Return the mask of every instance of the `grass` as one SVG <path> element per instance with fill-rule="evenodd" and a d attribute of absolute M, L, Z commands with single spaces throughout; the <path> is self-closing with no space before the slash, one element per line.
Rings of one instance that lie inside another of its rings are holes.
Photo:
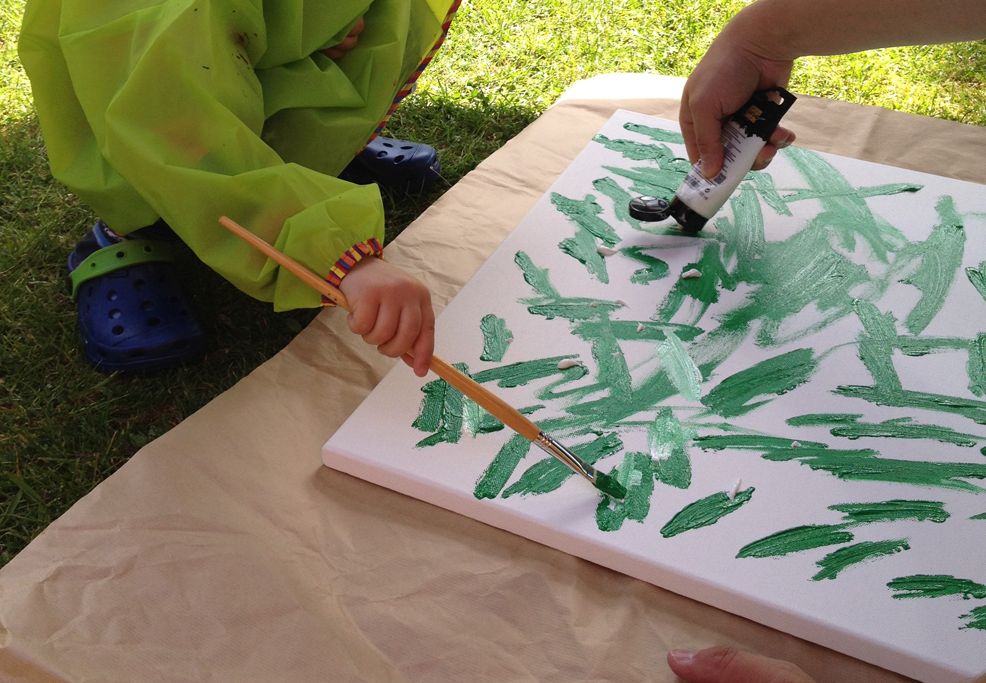
<path fill-rule="evenodd" d="M 0 0 L 0 257 L 0 566 L 5 563 L 53 520 L 127 460 L 137 449 L 174 426 L 283 347 L 314 315 L 308 310 L 275 315 L 267 305 L 248 299 L 191 259 L 182 263 L 195 306 L 210 338 L 209 352 L 201 364 L 146 377 L 106 376 L 89 369 L 78 351 L 74 309 L 64 287 L 64 257 L 95 218 L 88 209 L 50 177 L 31 100 L 30 88 L 17 60 L 15 42 L 25 0 Z M 441 150 L 447 180 L 454 182 L 534 119 L 574 80 L 610 71 L 649 71 L 686 76 L 724 24 L 745 2 L 704 0 L 466 0 L 447 43 L 389 127 L 392 135 L 432 142 Z M 797 92 L 869 104 L 986 126 L 986 43 L 882 50 L 841 57 L 805 59 L 797 65 L 791 88 Z M 423 197 L 387 196 L 389 237 L 393 237 L 440 194 L 439 190 Z"/>

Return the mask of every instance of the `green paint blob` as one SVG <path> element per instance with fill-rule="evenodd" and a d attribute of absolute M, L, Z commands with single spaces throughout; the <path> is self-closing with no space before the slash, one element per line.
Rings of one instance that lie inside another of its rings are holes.
<path fill-rule="evenodd" d="M 672 331 L 667 331 L 665 341 L 658 346 L 658 353 L 664 369 L 672 383 L 683 397 L 691 401 L 698 401 L 700 397 L 700 383 L 702 379 L 701 373 L 689 355 L 687 350 L 679 338 Z"/>
<path fill-rule="evenodd" d="M 694 434 L 692 430 L 684 428 L 669 408 L 661 408 L 648 431 L 650 455 L 653 459 L 652 470 L 656 478 L 669 486 L 684 489 L 690 487 L 692 471 L 687 447 Z"/>
<path fill-rule="evenodd" d="M 498 496 L 520 462 L 527 455 L 532 443 L 520 435 L 513 435 L 500 449 L 493 460 L 476 483 L 474 490 L 474 495 L 477 499 L 494 498 Z"/>
<path fill-rule="evenodd" d="M 647 247 L 636 246 L 632 246 L 619 250 L 622 254 L 643 264 L 645 267 L 637 270 L 631 275 L 630 282 L 637 284 L 646 284 L 666 277 L 669 271 L 669 268 L 666 262 L 658 258 L 646 254 Z"/>
<path fill-rule="evenodd" d="M 805 525 L 784 530 L 750 543 L 742 547 L 737 554 L 736 558 L 755 557 L 761 558 L 783 556 L 789 554 L 826 546 L 846 543 L 854 540 L 854 536 L 849 532 L 844 530 L 843 525 Z"/>
<path fill-rule="evenodd" d="M 669 538 L 688 531 L 714 524 L 727 515 L 737 510 L 751 499 L 755 488 L 750 487 L 738 492 L 734 498 L 730 499 L 726 493 L 720 492 L 706 497 L 689 504 L 675 515 L 661 530 L 662 537 Z"/>
<path fill-rule="evenodd" d="M 609 532 L 618 530 L 626 519 L 642 522 L 649 513 L 651 496 L 654 489 L 654 482 L 650 466 L 650 457 L 642 453 L 627 453 L 619 467 L 605 477 L 609 484 L 619 488 L 623 496 L 615 496 L 610 491 L 604 490 L 608 495 L 602 497 L 597 507 L 596 518 L 598 529 Z"/>
<path fill-rule="evenodd" d="M 934 227 L 928 239 L 922 243 L 912 243 L 900 251 L 899 258 L 916 257 L 920 259 L 920 265 L 915 272 L 901 281 L 912 285 L 921 291 L 921 297 L 907 317 L 906 325 L 911 334 L 917 334 L 924 330 L 941 309 L 957 272 L 960 267 L 966 238 L 961 218 L 956 211 L 951 197 L 945 196 L 940 198 L 936 206 L 941 222 Z"/>
<path fill-rule="evenodd" d="M 951 596 L 960 596 L 964 599 L 986 599 L 986 586 L 967 579 L 962 579 L 949 575 L 914 575 L 896 578 L 887 583 L 887 587 L 896 592 L 892 597 L 896 599 L 923 598 L 935 598 Z"/>
<path fill-rule="evenodd" d="M 804 348 L 794 350 L 758 363 L 723 380 L 701 400 L 712 412 L 725 417 L 732 417 L 745 414 L 768 402 L 767 400 L 749 403 L 752 399 L 763 396 L 784 394 L 809 380 L 819 364 L 814 357 L 811 349 Z"/>
<path fill-rule="evenodd" d="M 622 501 L 626 498 L 628 494 L 627 490 L 615 477 L 602 472 L 597 472 L 595 484 L 596 488 L 608 496 L 615 500 Z"/>
<path fill-rule="evenodd" d="M 910 549 L 907 539 L 896 539 L 883 541 L 864 541 L 834 551 L 815 563 L 822 569 L 811 578 L 816 581 L 828 579 L 834 579 L 844 570 L 853 565 Z"/>
<path fill-rule="evenodd" d="M 500 362 L 503 358 L 513 338 L 511 331 L 507 328 L 505 320 L 492 314 L 487 314 L 481 319 L 480 328 L 484 338 L 483 349 L 480 359 L 485 361 Z"/>
<path fill-rule="evenodd" d="M 891 500 L 882 502 L 864 503 L 848 503 L 829 506 L 830 510 L 844 513 L 844 519 L 848 526 L 896 521 L 910 520 L 919 522 L 928 521 L 935 523 L 943 523 L 949 518 L 949 514 L 944 510 L 944 504 L 940 502 L 920 500 Z"/>
<path fill-rule="evenodd" d="M 549 457 L 538 462 L 526 470 L 517 481 L 505 490 L 502 495 L 505 499 L 516 494 L 541 494 L 556 490 L 567 480 L 574 475 L 571 469 L 553 457 Z M 610 433 L 601 436 L 589 443 L 570 447 L 580 458 L 589 464 L 593 464 L 620 451 L 623 447 L 623 443 L 615 433 Z"/>
<path fill-rule="evenodd" d="M 982 397 L 986 394 L 986 333 L 979 333 L 970 347 L 967 364 L 967 373 L 969 380 L 968 388 L 974 395 Z"/>
<path fill-rule="evenodd" d="M 568 198 L 558 193 L 551 193 L 552 204 L 573 223 L 599 239 L 608 246 L 612 247 L 620 241 L 620 237 L 611 226 L 600 217 L 603 209 L 595 200 L 594 195 L 589 195 L 580 200 Z"/>
<path fill-rule="evenodd" d="M 965 272 L 969 281 L 986 301 L 986 261 L 979 264 L 977 268 L 967 267 Z"/>

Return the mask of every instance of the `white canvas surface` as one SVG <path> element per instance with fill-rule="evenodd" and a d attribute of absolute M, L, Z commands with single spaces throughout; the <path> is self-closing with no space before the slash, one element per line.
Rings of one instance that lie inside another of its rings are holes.
<path fill-rule="evenodd" d="M 986 193 L 983 186 L 804 150 L 784 150 L 760 178 L 753 173 L 698 237 L 679 234 L 670 222 L 638 225 L 617 215 L 629 197 L 644 193 L 670 196 L 687 167 L 675 123 L 621 110 L 599 132 L 607 139 L 633 141 L 632 147 L 592 142 L 440 315 L 436 353 L 475 374 L 534 360 L 570 356 L 584 366 L 510 387 L 485 384 L 515 407 L 538 407 L 529 417 L 574 450 L 599 438 L 618 438 L 622 447 L 595 463 L 604 472 L 619 467 L 627 452 L 665 458 L 670 442 L 652 442 L 653 423 L 659 417 L 695 436 L 683 441 L 692 476 L 686 484 L 655 471 L 648 509 L 609 531 L 596 518 L 601 495 L 584 480 L 569 476 L 555 491 L 502 495 L 547 454 L 532 447 L 489 498 L 477 498 L 477 483 L 513 434 L 507 430 L 473 433 L 479 413 L 467 409 L 457 442 L 416 446 L 434 432 L 412 427 L 423 408 L 425 381 L 397 365 L 324 447 L 323 460 L 332 467 L 906 675 L 926 680 L 967 680 L 986 673 L 986 539 L 986 473 L 986 401 L 975 380 L 986 343 L 986 301 L 973 282 L 986 269 Z M 538 296 L 515 260 L 519 251 L 547 275 L 559 296 L 595 299 L 601 316 L 624 323 L 615 347 L 573 332 L 578 322 L 531 312 Z M 600 416 L 628 396 L 639 403 L 641 385 L 662 382 L 662 342 L 671 330 L 705 374 L 698 387 L 705 404 L 674 391 L 615 419 L 580 415 L 578 406 L 598 405 Z M 618 233 L 617 253 L 603 257 L 608 284 L 558 246 L 582 229 L 557 208 L 558 195 L 583 202 L 590 194 L 600 208 L 599 219 Z M 921 466 L 920 482 L 867 480 L 859 463 L 841 477 L 807 457 L 813 441 L 825 445 L 823 456 L 866 449 L 870 460 L 961 464 L 932 484 L 938 465 Z M 758 375 L 739 409 L 723 409 L 714 399 L 722 380 L 792 352 L 811 359 L 803 381 Z M 770 535 L 804 525 L 835 525 L 852 539 L 769 557 L 736 557 L 742 548 Z M 751 497 L 714 522 L 667 537 L 660 530 L 689 504 L 734 489 L 738 480 Z M 672 316 L 666 299 L 703 254 L 718 254 L 729 289 L 720 280 L 708 309 L 687 295 Z M 831 505 L 893 503 L 918 500 L 936 506 L 946 518 L 845 524 L 844 513 Z M 857 423 L 940 427 L 937 436 L 917 438 L 833 435 L 834 423 L 816 423 L 840 415 L 858 415 Z M 915 576 L 960 578 L 967 589 L 936 597 L 903 597 L 887 583 Z M 737 327 L 737 310 L 781 310 L 823 278 L 839 295 L 816 298 L 771 326 L 762 314 Z M 862 310 L 881 316 L 865 342 L 897 372 L 899 387 L 876 381 L 861 358 Z M 482 319 L 490 314 L 502 320 L 513 336 L 501 361 L 483 361 Z M 874 554 L 842 568 L 833 578 L 820 578 L 823 558 L 851 546 Z M 630 388 L 605 383 L 623 370 L 603 372 L 596 356 L 602 348 L 625 359 Z M 632 281 L 644 263 L 627 255 L 630 248 L 666 263 L 666 274 L 649 282 Z M 711 449 L 710 437 L 760 438 L 759 447 L 731 444 Z M 842 268 L 811 269 L 820 252 L 835 254 Z M 767 246 L 757 244 L 756 231 L 736 228 L 756 224 L 760 210 Z M 932 394 L 927 407 L 916 407 L 909 392 Z M 897 551 L 880 554 L 871 543 L 898 542 Z M 838 388 L 880 386 L 865 397 Z M 929 310 L 927 323 L 909 318 L 915 308 Z M 668 186 L 640 184 L 641 174 Z M 909 405 L 887 405 L 902 394 Z M 925 305 L 942 296 L 940 311 Z M 846 288 L 845 273 L 861 281 Z M 938 227 L 958 219 L 963 228 Z M 639 339 L 626 333 L 643 324 Z"/>

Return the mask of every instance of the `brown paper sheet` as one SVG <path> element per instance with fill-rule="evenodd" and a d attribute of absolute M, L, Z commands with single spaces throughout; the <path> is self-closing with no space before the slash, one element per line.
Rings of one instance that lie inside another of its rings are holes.
<path fill-rule="evenodd" d="M 675 680 L 664 661 L 668 649 L 727 644 L 794 661 L 822 681 L 896 681 L 901 677 L 504 532 L 322 467 L 318 453 L 323 443 L 362 400 L 391 364 L 346 331 L 343 315 L 328 309 L 278 355 L 167 434 L 150 444 L 47 529 L 0 572 L 0 679 L 7 681 L 430 681 Z M 390 260 L 422 274 L 440 308 L 451 298 L 617 107 L 676 119 L 680 79 L 600 78 L 585 83 L 467 176 L 387 249 Z M 986 129 L 804 97 L 786 118 L 806 147 L 986 183 Z"/>

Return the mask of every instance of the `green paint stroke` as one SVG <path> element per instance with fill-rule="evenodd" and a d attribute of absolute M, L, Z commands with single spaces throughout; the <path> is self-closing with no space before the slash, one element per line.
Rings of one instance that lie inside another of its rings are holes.
<path fill-rule="evenodd" d="M 940 221 L 933 229 L 928 239 L 922 243 L 912 243 L 900 251 L 899 258 L 920 258 L 920 264 L 916 271 L 900 281 L 912 285 L 921 291 L 921 297 L 907 316 L 906 325 L 911 334 L 918 334 L 926 328 L 941 309 L 957 272 L 961 265 L 966 236 L 961 218 L 956 211 L 952 197 L 942 196 L 936 206 Z"/>
<path fill-rule="evenodd" d="M 424 395 L 417 418 L 412 422 L 412 427 L 421 431 L 434 433 L 415 444 L 419 448 L 433 446 L 439 443 L 456 443 L 461 439 L 465 406 L 465 399 L 461 393 L 442 380 L 436 380 L 427 383 L 420 388 Z M 454 364 L 459 370 L 468 375 L 468 368 L 463 364 Z"/>
<path fill-rule="evenodd" d="M 540 295 L 546 297 L 560 297 L 559 292 L 555 289 L 550 280 L 548 269 L 539 267 L 534 264 L 529 255 L 522 251 L 517 251 L 514 258 L 515 263 L 520 269 L 526 282 Z"/>
<path fill-rule="evenodd" d="M 893 418 L 877 424 L 858 422 L 862 415 L 854 414 L 808 414 L 787 419 L 787 424 L 794 426 L 816 425 L 833 426 L 830 434 L 854 440 L 864 437 L 899 438 L 906 439 L 928 439 L 965 447 L 975 446 L 981 438 L 977 435 L 961 433 L 946 427 L 913 423 L 909 417 Z"/>
<path fill-rule="evenodd" d="M 612 151 L 619 153 L 625 158 L 637 161 L 669 161 L 675 158 L 673 152 L 665 145 L 655 145 L 622 138 L 610 138 L 602 134 L 597 134 L 592 140 L 597 143 Z"/>
<path fill-rule="evenodd" d="M 658 353 L 664 369 L 672 383 L 683 397 L 691 401 L 698 401 L 700 397 L 700 383 L 702 379 L 701 374 L 681 340 L 672 331 L 666 331 L 666 338 L 658 347 Z"/>
<path fill-rule="evenodd" d="M 986 494 L 986 490 L 970 483 L 965 479 L 986 479 L 986 465 L 974 463 L 912 461 L 877 457 L 877 453 L 870 449 L 845 450 L 805 447 L 799 448 L 781 448 L 768 450 L 761 456 L 770 461 L 796 461 L 815 470 L 823 470 L 843 480 L 856 481 L 880 481 L 921 486 L 953 489 Z"/>
<path fill-rule="evenodd" d="M 821 570 L 811 578 L 816 581 L 828 579 L 835 579 L 842 571 L 851 566 L 864 562 L 910 549 L 907 539 L 896 539 L 883 541 L 865 541 L 833 551 L 816 563 Z"/>
<path fill-rule="evenodd" d="M 768 402 L 768 400 L 750 403 L 752 399 L 763 396 L 784 394 L 808 381 L 818 366 L 818 362 L 813 356 L 812 349 L 802 348 L 768 359 L 728 377 L 721 382 L 701 400 L 712 412 L 724 417 L 733 417 L 745 414 Z"/>
<path fill-rule="evenodd" d="M 688 505 L 676 514 L 660 531 L 663 537 L 669 538 L 688 531 L 714 524 L 727 515 L 737 510 L 751 499 L 755 488 L 750 487 L 737 493 L 731 500 L 725 492 L 716 493 L 696 501 Z"/>
<path fill-rule="evenodd" d="M 551 193 L 551 203 L 573 223 L 604 242 L 608 246 L 613 247 L 620 241 L 620 237 L 610 225 L 600 217 L 603 209 L 595 200 L 594 195 L 587 195 L 583 200 L 571 199 L 557 193 Z"/>
<path fill-rule="evenodd" d="M 478 499 L 493 498 L 497 497 L 512 475 L 519 463 L 527 455 L 532 443 L 520 435 L 513 435 L 501 448 L 475 485 L 474 496 Z"/>
<path fill-rule="evenodd" d="M 894 591 L 893 598 L 898 599 L 925 598 L 936 598 L 952 596 L 960 596 L 964 599 L 986 599 L 986 586 L 971 580 L 958 578 L 950 575 L 912 575 L 893 579 L 887 583 L 887 587 Z"/>
<path fill-rule="evenodd" d="M 848 503 L 829 506 L 830 510 L 844 513 L 845 526 L 854 526 L 866 524 L 908 520 L 921 522 L 928 521 L 935 523 L 943 523 L 949 518 L 949 514 L 945 511 L 943 502 L 920 500 L 890 500 L 886 501 L 867 503 Z"/>
<path fill-rule="evenodd" d="M 480 328 L 483 335 L 483 349 L 480 359 L 486 361 L 501 362 L 513 338 L 511 331 L 507 328 L 505 320 L 492 314 L 487 314 L 481 319 Z"/>
<path fill-rule="evenodd" d="M 877 386 L 844 385 L 836 388 L 833 393 L 844 396 L 861 399 L 879 405 L 903 408 L 912 408 L 957 414 L 980 424 L 986 424 L 986 402 L 954 396 L 907 390 L 889 392 Z"/>
<path fill-rule="evenodd" d="M 597 527 L 602 531 L 609 532 L 619 530 L 626 519 L 642 522 L 649 513 L 651 496 L 654 489 L 654 480 L 651 468 L 651 459 L 646 453 L 632 452 L 625 455 L 622 463 L 610 474 L 627 490 L 623 500 L 618 500 L 609 496 L 602 496 L 596 510 Z"/>
<path fill-rule="evenodd" d="M 968 267 L 964 270 L 970 282 L 986 301 L 986 261 L 979 263 L 977 268 Z"/>
<path fill-rule="evenodd" d="M 728 449 L 765 451 L 773 449 L 780 449 L 789 448 L 796 440 L 801 447 L 823 449 L 829 447 L 824 443 L 772 436 L 753 434 L 727 434 L 725 435 L 707 435 L 696 437 L 693 443 L 704 450 L 724 450 Z"/>
<path fill-rule="evenodd" d="M 845 530 L 843 525 L 804 525 L 780 531 L 750 543 L 742 547 L 737 554 L 736 558 L 755 557 L 759 558 L 776 557 L 821 547 L 846 543 L 854 540 L 853 534 Z"/>
<path fill-rule="evenodd" d="M 968 518 L 971 520 L 986 520 L 986 512 L 971 516 L 973 517 Z"/>
<path fill-rule="evenodd" d="M 650 138 L 656 141 L 681 145 L 684 144 L 684 139 L 681 133 L 676 131 L 653 127 L 643 124 L 632 122 L 628 122 L 623 125 L 625 130 L 636 133 Z M 687 161 L 682 160 L 686 165 Z"/>
<path fill-rule="evenodd" d="M 638 220 L 633 218 L 629 212 L 629 203 L 633 196 L 616 183 L 612 178 L 605 177 L 592 181 L 593 188 L 612 200 L 612 209 L 617 219 L 634 229 L 649 232 L 650 230 L 644 228 Z"/>
<path fill-rule="evenodd" d="M 969 381 L 968 387 L 971 393 L 981 397 L 986 395 L 986 333 L 979 333 L 971 346 L 968 353 L 967 370 Z"/>
<path fill-rule="evenodd" d="M 558 489 L 567 480 L 574 475 L 571 469 L 556 459 L 549 457 L 538 462 L 527 469 L 516 482 L 507 488 L 502 495 L 505 499 L 516 494 L 544 494 Z M 587 444 L 572 446 L 572 450 L 583 460 L 591 465 L 620 451 L 624 444 L 614 432 L 599 437 Z"/>
<path fill-rule="evenodd" d="M 888 393 L 900 391 L 902 386 L 893 362 L 894 348 L 897 342 L 896 321 L 893 315 L 889 313 L 883 314 L 870 302 L 858 300 L 853 303 L 853 308 L 864 328 L 858 339 L 858 356 L 873 379 L 875 388 L 882 392 Z"/>
<path fill-rule="evenodd" d="M 986 606 L 981 606 L 975 608 L 968 613 L 961 615 L 961 618 L 966 619 L 966 624 L 963 628 L 969 628 L 986 631 Z"/>
<path fill-rule="evenodd" d="M 669 268 L 666 262 L 662 260 L 644 253 L 649 248 L 640 246 L 632 246 L 619 250 L 622 254 L 645 265 L 645 267 L 634 271 L 631 276 L 630 281 L 635 284 L 645 284 L 666 277 L 669 271 Z"/>
<path fill-rule="evenodd" d="M 561 241 L 558 246 L 562 252 L 570 256 L 585 266 L 588 273 L 597 280 L 605 284 L 609 284 L 609 277 L 604 257 L 598 253 L 596 239 L 587 229 L 578 225 L 573 238 L 567 238 Z"/>
<path fill-rule="evenodd" d="M 684 489 L 690 487 L 692 471 L 687 447 L 694 435 L 694 431 L 682 427 L 670 408 L 662 408 L 649 428 L 648 432 L 650 455 L 653 459 L 652 470 L 656 478 L 669 486 Z"/>
<path fill-rule="evenodd" d="M 723 264 L 721 258 L 721 245 L 716 242 L 710 242 L 705 245 L 699 261 L 684 265 L 681 272 L 696 269 L 702 274 L 694 278 L 679 278 L 662 302 L 654 316 L 657 321 L 669 322 L 680 309 L 686 300 L 690 298 L 698 303 L 698 310 L 694 320 L 700 319 L 711 305 L 719 300 L 719 286 L 731 291 L 736 289 L 736 281 Z"/>

